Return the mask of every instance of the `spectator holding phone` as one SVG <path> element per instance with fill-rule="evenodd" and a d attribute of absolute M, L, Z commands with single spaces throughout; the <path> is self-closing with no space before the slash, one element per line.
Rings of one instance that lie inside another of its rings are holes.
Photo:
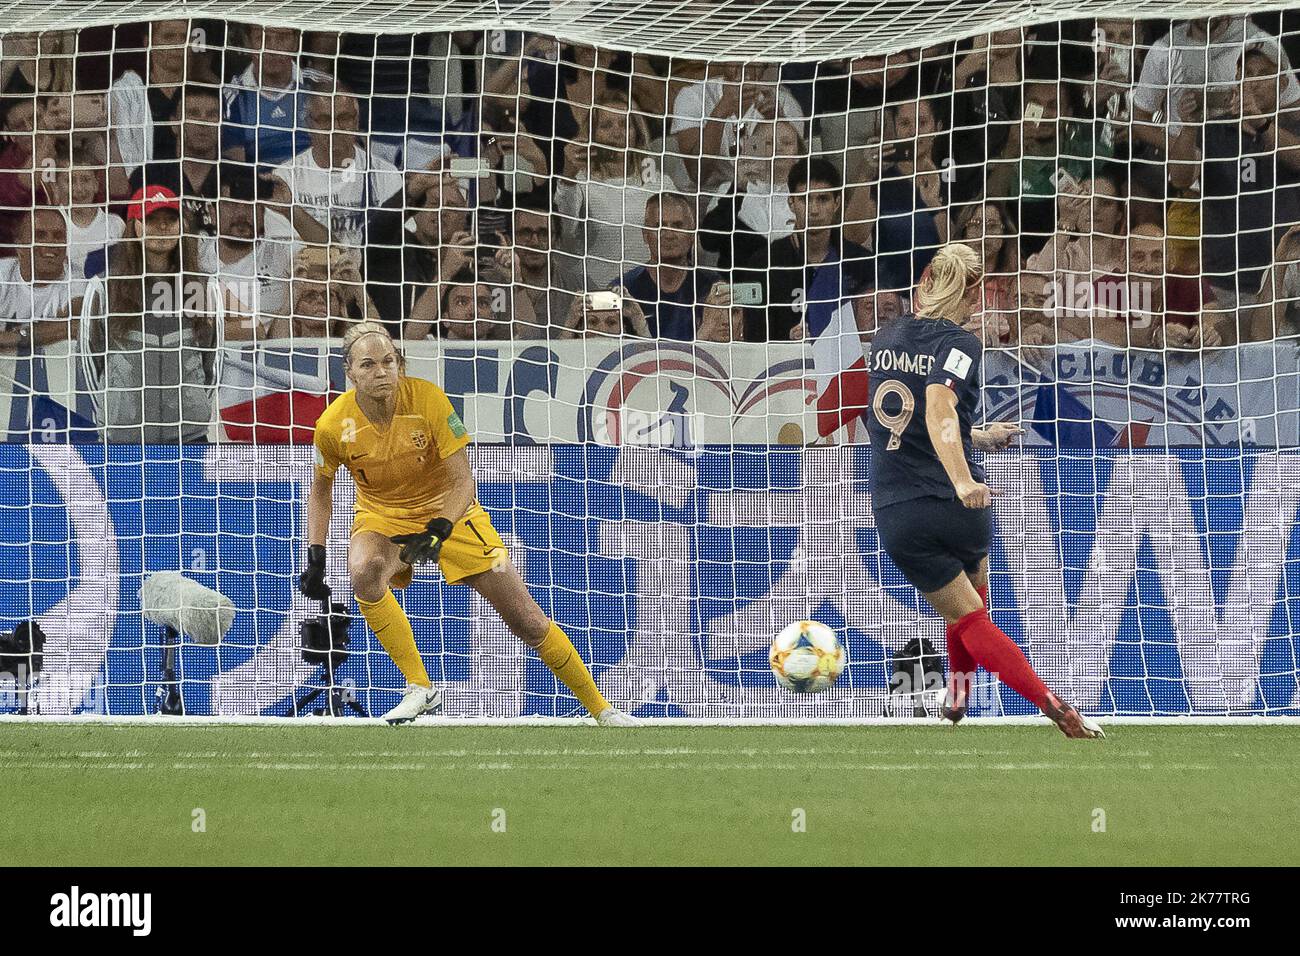
<path fill-rule="evenodd" d="M 1125 201 L 1116 183 L 1106 175 L 1072 184 L 1057 197 L 1059 230 L 1044 247 L 1025 261 L 1022 278 L 1022 301 L 1026 322 L 1068 326 L 1068 334 L 1080 339 L 1088 337 L 1097 299 L 1096 281 L 1123 274 L 1126 255 L 1127 218 Z"/>
<path fill-rule="evenodd" d="M 556 184 L 555 205 L 560 216 L 562 249 L 585 261 L 587 287 L 605 287 L 618 279 L 631 265 L 649 262 L 643 214 L 648 198 L 677 187 L 662 174 L 657 159 L 647 152 L 648 132 L 643 116 L 631 113 L 626 95 L 609 90 L 593 110 L 590 142 L 577 141 L 569 146 L 567 168 L 578 168 L 576 182 L 563 180 Z"/>
<path fill-rule="evenodd" d="M 451 157 L 445 155 L 431 161 L 424 168 L 405 172 L 405 204 L 400 232 L 386 232 L 379 241 L 367 245 L 367 288 L 393 338 L 399 338 L 403 324 L 409 321 L 428 325 L 437 322 L 440 283 L 475 263 L 478 251 L 470 229 L 471 217 L 468 201 L 458 179 L 451 173 Z"/>
<path fill-rule="evenodd" d="M 305 245 L 296 253 L 291 288 L 292 313 L 287 331 L 293 338 L 316 339 L 343 336 L 349 325 L 363 321 L 378 321 L 378 313 L 366 290 L 354 261 L 342 248 L 317 245 Z M 285 337 L 282 322 L 276 321 L 268 333 L 268 337 Z"/>
<path fill-rule="evenodd" d="M 548 159 L 535 139 L 519 130 L 516 112 L 511 102 L 497 98 L 485 98 L 482 105 L 482 124 L 479 153 L 480 167 L 477 180 L 478 222 L 480 236 L 484 241 L 493 238 L 498 231 L 509 231 L 510 214 L 519 197 L 535 190 L 549 190 L 551 179 Z"/>
<path fill-rule="evenodd" d="M 774 69 L 766 63 L 723 63 L 710 65 L 711 77 L 683 88 L 676 96 L 670 118 L 670 128 L 693 181 L 701 192 L 714 190 L 728 179 L 728 163 L 736 154 L 737 143 L 757 122 L 784 119 L 803 121 L 803 110 L 792 94 L 777 82 Z"/>
<path fill-rule="evenodd" d="M 478 276 L 469 268 L 463 268 L 441 286 L 436 322 L 414 321 L 407 324 L 404 337 L 409 340 L 432 338 L 461 342 L 482 342 L 509 338 L 510 321 L 508 299 L 502 299 L 506 303 L 500 311 L 494 309 L 494 302 L 503 290 L 508 290 L 508 278 L 502 273 L 486 269 Z"/>
<path fill-rule="evenodd" d="M 815 97 L 812 115 L 814 126 L 821 139 L 822 151 L 832 157 L 842 157 L 843 179 L 852 186 L 874 182 L 878 178 L 881 166 L 880 149 L 886 106 L 916 99 L 919 93 L 918 50 L 914 48 L 883 55 L 863 56 L 837 64 L 827 64 L 815 86 Z"/>
<path fill-rule="evenodd" d="M 637 302 L 620 290 L 591 292 L 575 297 L 564 330 L 559 337 L 566 339 L 593 337 L 615 337 L 630 335 L 642 338 L 649 338 L 650 334 L 644 314 Z"/>
<path fill-rule="evenodd" d="M 1266 47 L 1247 50 L 1236 62 L 1236 84 L 1229 93 L 1222 115 L 1205 123 L 1201 149 L 1194 155 L 1201 163 L 1182 167 L 1182 177 L 1198 176 L 1201 196 L 1201 271 L 1215 288 L 1216 300 L 1228 307 L 1255 305 L 1266 269 L 1272 264 L 1277 234 L 1300 220 L 1300 128 L 1300 113 L 1284 107 L 1282 97 L 1293 77 L 1279 75 L 1279 62 Z"/>
<path fill-rule="evenodd" d="M 774 240 L 789 235 L 794 223 L 786 182 L 791 168 L 806 149 L 799 126 L 792 121 L 759 122 L 742 139 L 735 179 L 730 188 L 704 217 L 700 228 L 700 245 L 716 257 L 716 267 L 725 274 L 735 263 L 747 261 Z"/>
<path fill-rule="evenodd" d="M 518 300 L 527 300 L 533 316 L 533 325 L 520 321 L 517 309 L 513 337 L 517 339 L 545 339 L 559 331 L 571 313 L 574 297 L 583 289 L 582 263 L 575 258 L 553 248 L 554 218 L 546 202 L 544 192 L 534 192 L 520 197 L 513 214 L 513 245 L 506 251 L 513 278 L 513 291 Z"/>
<path fill-rule="evenodd" d="M 883 169 L 878 191 L 875 248 L 879 267 L 893 274 L 910 271 L 911 283 L 917 282 L 947 234 L 947 184 L 936 168 L 934 154 L 939 126 L 931 104 L 924 99 L 899 105 L 886 113 L 886 139 L 882 155 Z"/>
<path fill-rule="evenodd" d="M 1024 110 L 1019 127 L 1019 136 L 1009 137 L 1006 149 L 989 164 L 987 198 L 1007 202 L 1018 202 L 1022 257 L 1032 255 L 1042 248 L 1056 229 L 1055 214 L 1057 193 L 1068 190 L 1068 185 L 1094 175 L 1093 123 L 1076 118 L 1073 108 L 1075 84 L 1046 80 L 1029 80 L 1024 87 Z"/>
<path fill-rule="evenodd" d="M 720 343 L 726 343 L 743 341 L 745 314 L 744 309 L 734 301 L 733 287 L 720 280 L 712 286 L 705 301 L 696 335 L 697 341 Z"/>
<path fill-rule="evenodd" d="M 1285 50 L 1277 40 L 1242 13 L 1214 17 L 1200 17 L 1174 23 L 1168 34 L 1155 41 L 1147 54 L 1133 96 L 1133 135 L 1154 147 L 1164 150 L 1168 137 L 1179 136 L 1185 124 L 1218 119 L 1228 114 L 1243 53 L 1260 50 L 1273 63 L 1274 97 L 1278 107 L 1288 108 L 1300 101 L 1300 88 Z"/>

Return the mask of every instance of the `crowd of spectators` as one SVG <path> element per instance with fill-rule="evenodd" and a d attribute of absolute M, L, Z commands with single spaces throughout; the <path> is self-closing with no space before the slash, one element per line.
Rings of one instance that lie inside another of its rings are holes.
<path fill-rule="evenodd" d="M 0 352 L 71 339 L 100 354 L 104 380 L 128 383 L 162 373 L 138 367 L 142 342 L 177 342 L 181 379 L 223 341 L 339 336 L 349 323 L 376 317 L 403 340 L 536 340 L 615 335 L 716 342 L 800 341 L 818 335 L 817 305 L 851 303 L 864 341 L 884 318 L 901 313 L 936 247 L 952 238 L 969 243 L 984 257 L 984 310 L 970 321 L 990 349 L 1094 340 L 1131 348 L 1208 348 L 1300 334 L 1300 87 L 1291 65 L 1291 13 L 1176 20 L 1091 19 L 1013 30 L 888 54 L 822 63 L 739 63 L 631 55 L 505 31 L 363 36 L 199 20 L 165 20 L 62 34 L 4 35 L 0 76 Z M 154 413 L 136 407 L 118 415 L 128 425 Z"/>

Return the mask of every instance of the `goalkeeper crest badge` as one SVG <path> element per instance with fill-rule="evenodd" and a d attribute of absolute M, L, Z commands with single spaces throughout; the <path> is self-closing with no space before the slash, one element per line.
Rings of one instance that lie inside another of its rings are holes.
<path fill-rule="evenodd" d="M 413 445 L 420 450 L 425 450 L 428 445 L 428 435 L 422 430 L 413 430 L 410 434 L 410 438 Z"/>
<path fill-rule="evenodd" d="M 467 431 L 460 417 L 454 411 L 448 416 L 447 423 L 453 435 L 458 438 L 466 435 Z"/>

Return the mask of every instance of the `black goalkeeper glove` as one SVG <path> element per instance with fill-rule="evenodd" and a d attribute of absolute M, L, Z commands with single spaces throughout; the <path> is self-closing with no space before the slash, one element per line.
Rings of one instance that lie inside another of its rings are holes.
<path fill-rule="evenodd" d="M 413 566 L 427 562 L 436 562 L 443 544 L 453 533 L 453 525 L 448 519 L 439 517 L 430 521 L 423 532 L 392 536 L 390 540 L 401 547 L 400 557 L 403 562 Z"/>
<path fill-rule="evenodd" d="M 326 564 L 326 548 L 321 545 L 312 545 L 308 547 L 307 566 L 300 576 L 299 581 L 300 590 L 306 597 L 316 600 L 328 600 L 331 595 L 331 590 L 325 582 Z"/>

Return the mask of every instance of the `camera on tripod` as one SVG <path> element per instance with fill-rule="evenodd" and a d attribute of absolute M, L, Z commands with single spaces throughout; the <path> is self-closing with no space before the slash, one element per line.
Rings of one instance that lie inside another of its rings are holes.
<path fill-rule="evenodd" d="M 28 674 L 38 673 L 43 665 L 43 649 L 48 638 L 36 621 L 24 621 L 17 626 L 13 632 L 0 633 L 0 672 L 8 672 L 17 676 L 21 670 Z"/>
<path fill-rule="evenodd" d="M 324 665 L 330 670 L 337 670 L 349 657 L 349 631 L 351 620 L 345 605 L 338 602 L 331 602 L 327 613 L 302 621 L 300 632 L 302 657 L 305 662 L 315 665 Z"/>
<path fill-rule="evenodd" d="M 931 643 L 925 638 L 913 638 L 897 651 L 892 660 L 892 673 L 890 681 L 890 693 L 887 706 L 890 716 L 902 716 L 910 709 L 912 717 L 925 717 L 937 709 L 938 700 L 944 685 L 943 664 L 941 658 Z"/>
<path fill-rule="evenodd" d="M 43 650 L 48 638 L 36 621 L 23 621 L 11 632 L 0 633 L 0 673 L 12 674 L 17 685 L 18 703 L 17 713 L 27 714 L 27 696 L 34 676 L 43 668 Z"/>
<path fill-rule="evenodd" d="M 345 696 L 342 688 L 336 683 L 335 674 L 350 656 L 349 648 L 351 617 L 345 604 L 330 601 L 328 597 L 320 602 L 322 613 L 316 617 L 303 620 L 300 630 L 300 651 L 304 662 L 313 665 L 323 665 L 325 682 L 294 702 L 293 714 L 300 714 L 323 693 L 328 692 L 328 705 L 313 712 L 319 716 L 341 716 L 345 707 L 362 716 L 368 715 L 351 694 Z"/>

